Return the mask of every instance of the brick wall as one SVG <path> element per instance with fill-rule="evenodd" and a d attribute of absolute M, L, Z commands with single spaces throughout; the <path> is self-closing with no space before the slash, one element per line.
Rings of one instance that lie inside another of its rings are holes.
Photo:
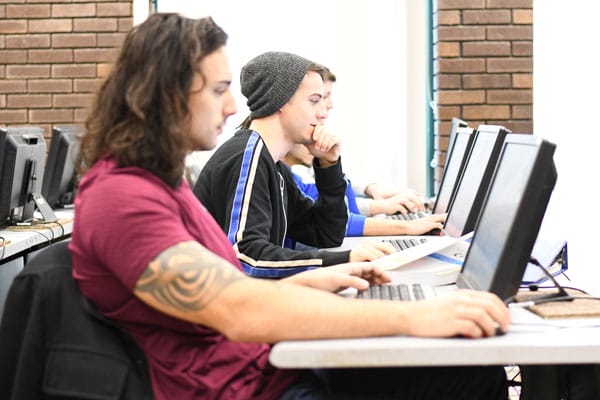
<path fill-rule="evenodd" d="M 441 177 L 442 168 L 444 164 L 451 118 L 459 117 L 475 128 L 481 123 L 504 125 L 514 132 L 533 133 L 532 109 L 533 95 L 533 0 L 434 0 L 434 95 L 438 108 L 435 118 L 435 156 L 439 166 L 435 173 L 436 184 Z"/>
<path fill-rule="evenodd" d="M 132 27 L 132 1 L 111 1 L 61 0 L 57 1 L 37 0 L 0 0 L 0 125 L 34 125 L 44 127 L 48 135 L 52 125 L 79 123 L 84 121 L 95 90 L 106 75 L 126 34 Z"/>

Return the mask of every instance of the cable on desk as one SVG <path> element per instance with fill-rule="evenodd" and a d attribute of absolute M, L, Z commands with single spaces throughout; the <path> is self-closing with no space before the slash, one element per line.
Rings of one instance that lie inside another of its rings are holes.
<path fill-rule="evenodd" d="M 37 230 L 30 231 L 38 234 L 42 236 L 49 244 L 54 239 L 54 235 L 52 231 L 52 237 L 49 237 L 42 233 L 41 231 Z"/>

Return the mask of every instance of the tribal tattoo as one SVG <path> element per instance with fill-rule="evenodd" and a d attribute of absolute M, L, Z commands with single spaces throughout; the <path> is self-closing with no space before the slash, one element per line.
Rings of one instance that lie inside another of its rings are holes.
<path fill-rule="evenodd" d="M 196 242 L 184 242 L 167 249 L 151 262 L 138 281 L 135 289 L 140 292 L 149 294 L 163 305 L 169 306 L 183 312 L 196 311 L 200 310 L 210 303 L 220 292 L 232 283 L 246 277 L 240 271 L 226 261 Z"/>

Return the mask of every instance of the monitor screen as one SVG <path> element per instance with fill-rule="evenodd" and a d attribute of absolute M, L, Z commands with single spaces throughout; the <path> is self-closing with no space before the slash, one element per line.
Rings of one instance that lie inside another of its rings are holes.
<path fill-rule="evenodd" d="M 557 176 L 553 161 L 555 145 L 536 136 L 512 134 L 507 136 L 489 190 L 485 199 L 479 221 L 457 282 L 458 286 L 493 292 L 505 300 L 516 294 L 520 284 L 540 227 L 550 196 L 555 184 Z"/>
<path fill-rule="evenodd" d="M 44 211 L 49 208 L 41 196 L 41 189 L 46 157 L 46 145 L 43 128 L 35 127 L 3 127 L 5 139 L 0 182 L 0 222 L 1 226 L 11 225 L 32 220 L 35 209 Z"/>
<path fill-rule="evenodd" d="M 477 130 L 463 170 L 458 182 L 454 197 L 451 202 L 444 228 L 447 233 L 455 238 L 473 231 L 493 172 L 499 155 L 504 138 L 509 131 L 502 126 L 480 125 Z"/>
<path fill-rule="evenodd" d="M 75 125 L 65 126 L 54 127 L 52 131 L 52 135 L 45 168 L 42 187 L 42 194 L 48 203 L 53 208 L 70 207 L 73 203 L 74 197 L 76 190 L 76 185 L 75 162 L 79 152 L 79 137 L 83 132 L 83 128 Z"/>
<path fill-rule="evenodd" d="M 440 184 L 433 209 L 434 214 L 445 213 L 448 211 L 452 196 L 455 190 L 457 180 L 460 175 L 462 168 L 464 168 L 466 157 L 469 151 L 473 136 L 473 128 L 458 128 L 454 138 L 454 142 L 452 145 L 452 150 L 447 157 L 443 175 Z"/>

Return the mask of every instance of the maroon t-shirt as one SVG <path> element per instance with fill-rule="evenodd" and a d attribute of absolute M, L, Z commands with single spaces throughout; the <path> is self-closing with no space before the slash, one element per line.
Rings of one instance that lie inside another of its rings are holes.
<path fill-rule="evenodd" d="M 151 261 L 164 250 L 180 242 L 195 240 L 241 270 L 238 259 L 222 230 L 193 194 L 186 181 L 174 190 L 152 173 L 136 167 L 118 168 L 113 160 L 106 159 L 97 162 L 81 181 L 75 204 L 75 218 L 70 248 L 73 255 L 73 273 L 83 294 L 95 304 L 102 313 L 124 327 L 147 355 L 154 392 L 156 399 L 275 399 L 297 377 L 297 372 L 279 370 L 268 363 L 269 345 L 233 342 L 212 329 L 168 316 L 148 306 L 132 295 L 136 282 Z"/>

